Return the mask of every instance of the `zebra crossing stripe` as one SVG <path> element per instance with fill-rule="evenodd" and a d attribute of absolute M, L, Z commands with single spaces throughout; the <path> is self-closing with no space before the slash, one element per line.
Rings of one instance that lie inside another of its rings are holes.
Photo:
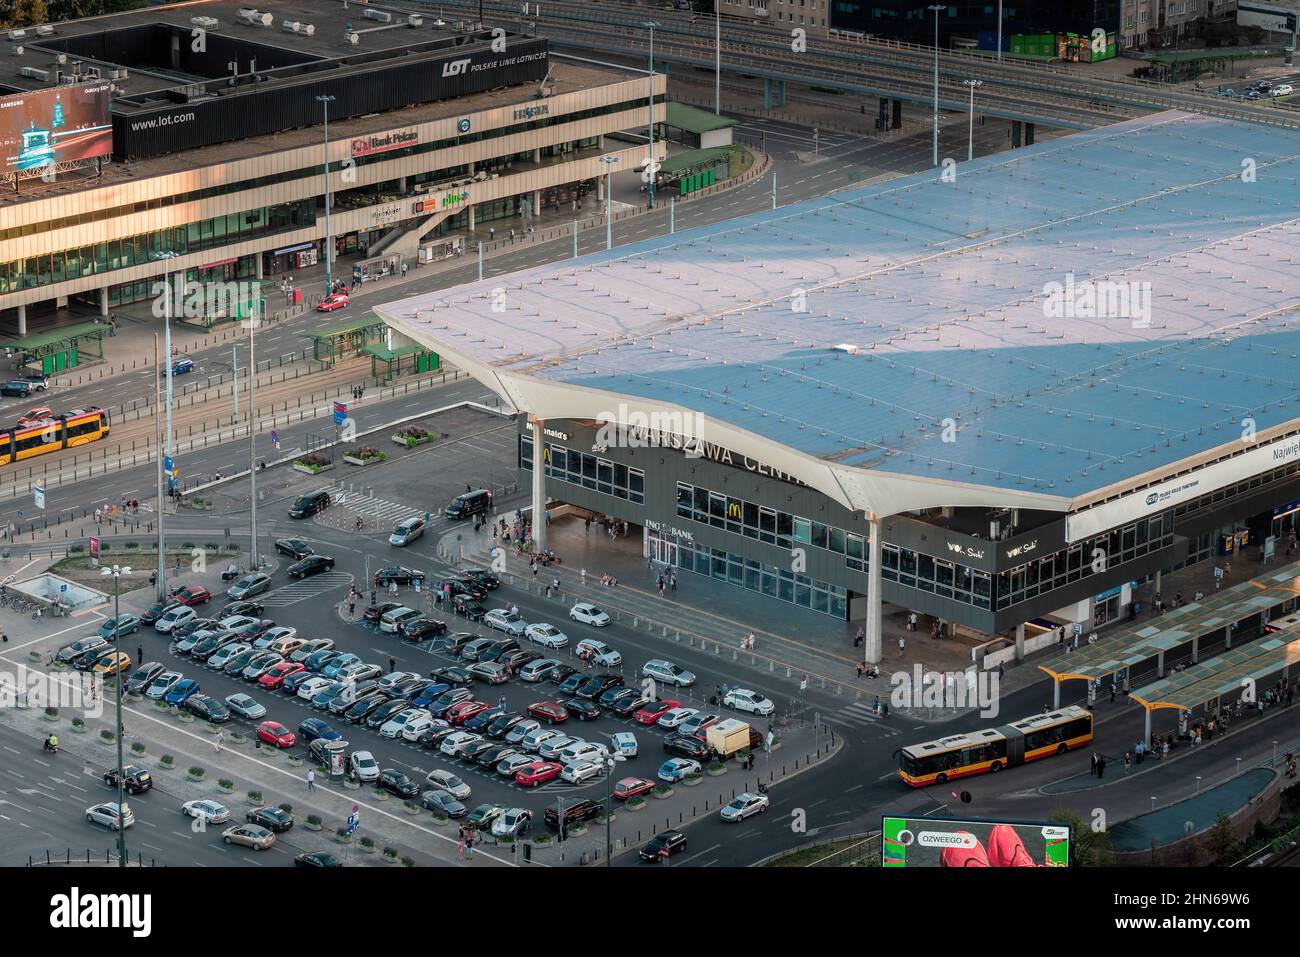
<path fill-rule="evenodd" d="M 359 514 L 379 518 L 389 518 L 399 520 L 423 515 L 425 510 L 367 495 L 363 495 L 333 486 L 335 493 L 335 502 Z"/>
<path fill-rule="evenodd" d="M 855 703 L 839 710 L 835 715 L 848 722 L 863 725 L 873 724 L 882 720 L 872 712 L 871 707 L 861 703 Z"/>
<path fill-rule="evenodd" d="M 263 605 L 269 607 L 282 607 L 312 598 L 351 583 L 355 580 L 351 574 L 340 572 L 326 572 L 306 580 L 288 584 L 269 593 L 262 599 Z"/>

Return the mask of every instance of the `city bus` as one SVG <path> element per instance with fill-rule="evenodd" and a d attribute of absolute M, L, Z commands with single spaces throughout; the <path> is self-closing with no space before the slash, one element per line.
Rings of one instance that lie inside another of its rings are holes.
<path fill-rule="evenodd" d="M 1093 715 L 1086 708 L 1068 706 L 1047 713 L 1031 716 L 1011 724 L 948 737 L 899 749 L 899 777 L 906 784 L 913 787 L 941 784 L 953 779 L 999 770 L 1088 745 L 1093 739 Z"/>
<path fill-rule="evenodd" d="M 97 406 L 86 410 L 75 410 L 66 414 L 57 415 L 36 424 L 0 430 L 0 466 L 50 452 L 80 446 L 106 437 L 111 429 L 107 411 Z"/>

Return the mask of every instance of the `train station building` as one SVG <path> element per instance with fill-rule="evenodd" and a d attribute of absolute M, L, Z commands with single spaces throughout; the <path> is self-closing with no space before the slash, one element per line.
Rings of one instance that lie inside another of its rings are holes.
<path fill-rule="evenodd" d="M 1172 111 L 960 165 L 955 173 L 923 173 L 386 305 L 377 309 L 395 343 L 419 343 L 479 379 L 520 412 L 520 466 L 533 477 L 534 509 L 565 503 L 635 525 L 647 557 L 746 590 L 757 609 L 781 602 L 866 631 L 866 658 L 880 660 L 882 615 L 924 614 L 979 647 L 1033 651 L 1055 625 L 1077 623 L 1086 631 L 1129 617 L 1136 587 L 1184 566 L 1225 564 L 1242 549 L 1283 552 L 1300 517 L 1300 330 L 1300 133 Z"/>
<path fill-rule="evenodd" d="M 272 1 L 258 7 L 222 0 L 204 0 L 14 31 L 1 37 L 0 109 L 0 327 L 23 336 L 38 333 L 64 308 L 106 315 L 115 306 L 152 299 L 164 271 L 201 283 L 284 278 L 333 256 L 374 261 L 374 275 L 397 264 L 457 255 L 488 229 L 524 228 L 535 213 L 598 207 L 609 159 L 628 169 L 644 164 L 647 112 L 663 122 L 665 79 L 551 56 L 547 40 L 439 18 L 428 7 L 402 4 Z"/>

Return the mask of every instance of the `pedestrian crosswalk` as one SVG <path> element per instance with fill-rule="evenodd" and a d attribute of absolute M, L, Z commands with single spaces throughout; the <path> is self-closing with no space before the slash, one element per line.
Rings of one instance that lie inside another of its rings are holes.
<path fill-rule="evenodd" d="M 309 599 L 350 584 L 355 580 L 353 575 L 344 572 L 328 571 L 301 581 L 293 582 L 270 592 L 261 599 L 263 605 L 267 607 L 285 607 Z"/>
<path fill-rule="evenodd" d="M 888 722 L 875 714 L 872 705 L 864 701 L 859 701 L 833 712 L 831 716 L 832 722 L 837 721 L 862 727 L 876 727 L 885 737 L 891 737 L 900 733 L 889 727 Z"/>
<path fill-rule="evenodd" d="M 399 503 L 345 489 L 333 484 L 328 488 L 333 504 L 342 506 L 360 515 L 394 523 L 395 524 L 411 517 L 421 516 L 425 515 L 425 510 L 408 504 Z"/>

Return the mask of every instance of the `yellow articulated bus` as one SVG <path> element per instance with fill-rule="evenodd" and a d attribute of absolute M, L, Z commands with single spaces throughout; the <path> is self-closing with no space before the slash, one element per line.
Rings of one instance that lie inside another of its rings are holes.
<path fill-rule="evenodd" d="M 88 410 L 76 410 L 67 414 L 54 416 L 0 431 L 0 466 L 61 449 L 75 447 L 104 438 L 109 434 L 110 426 L 107 411 L 94 407 Z"/>
<path fill-rule="evenodd" d="M 941 784 L 953 779 L 1000 770 L 1087 745 L 1093 740 L 1093 717 L 1091 711 L 1075 706 L 1069 706 L 1051 712 L 1032 716 L 1008 725 L 957 735 L 904 748 L 899 751 L 899 777 L 904 783 L 914 787 Z"/>

